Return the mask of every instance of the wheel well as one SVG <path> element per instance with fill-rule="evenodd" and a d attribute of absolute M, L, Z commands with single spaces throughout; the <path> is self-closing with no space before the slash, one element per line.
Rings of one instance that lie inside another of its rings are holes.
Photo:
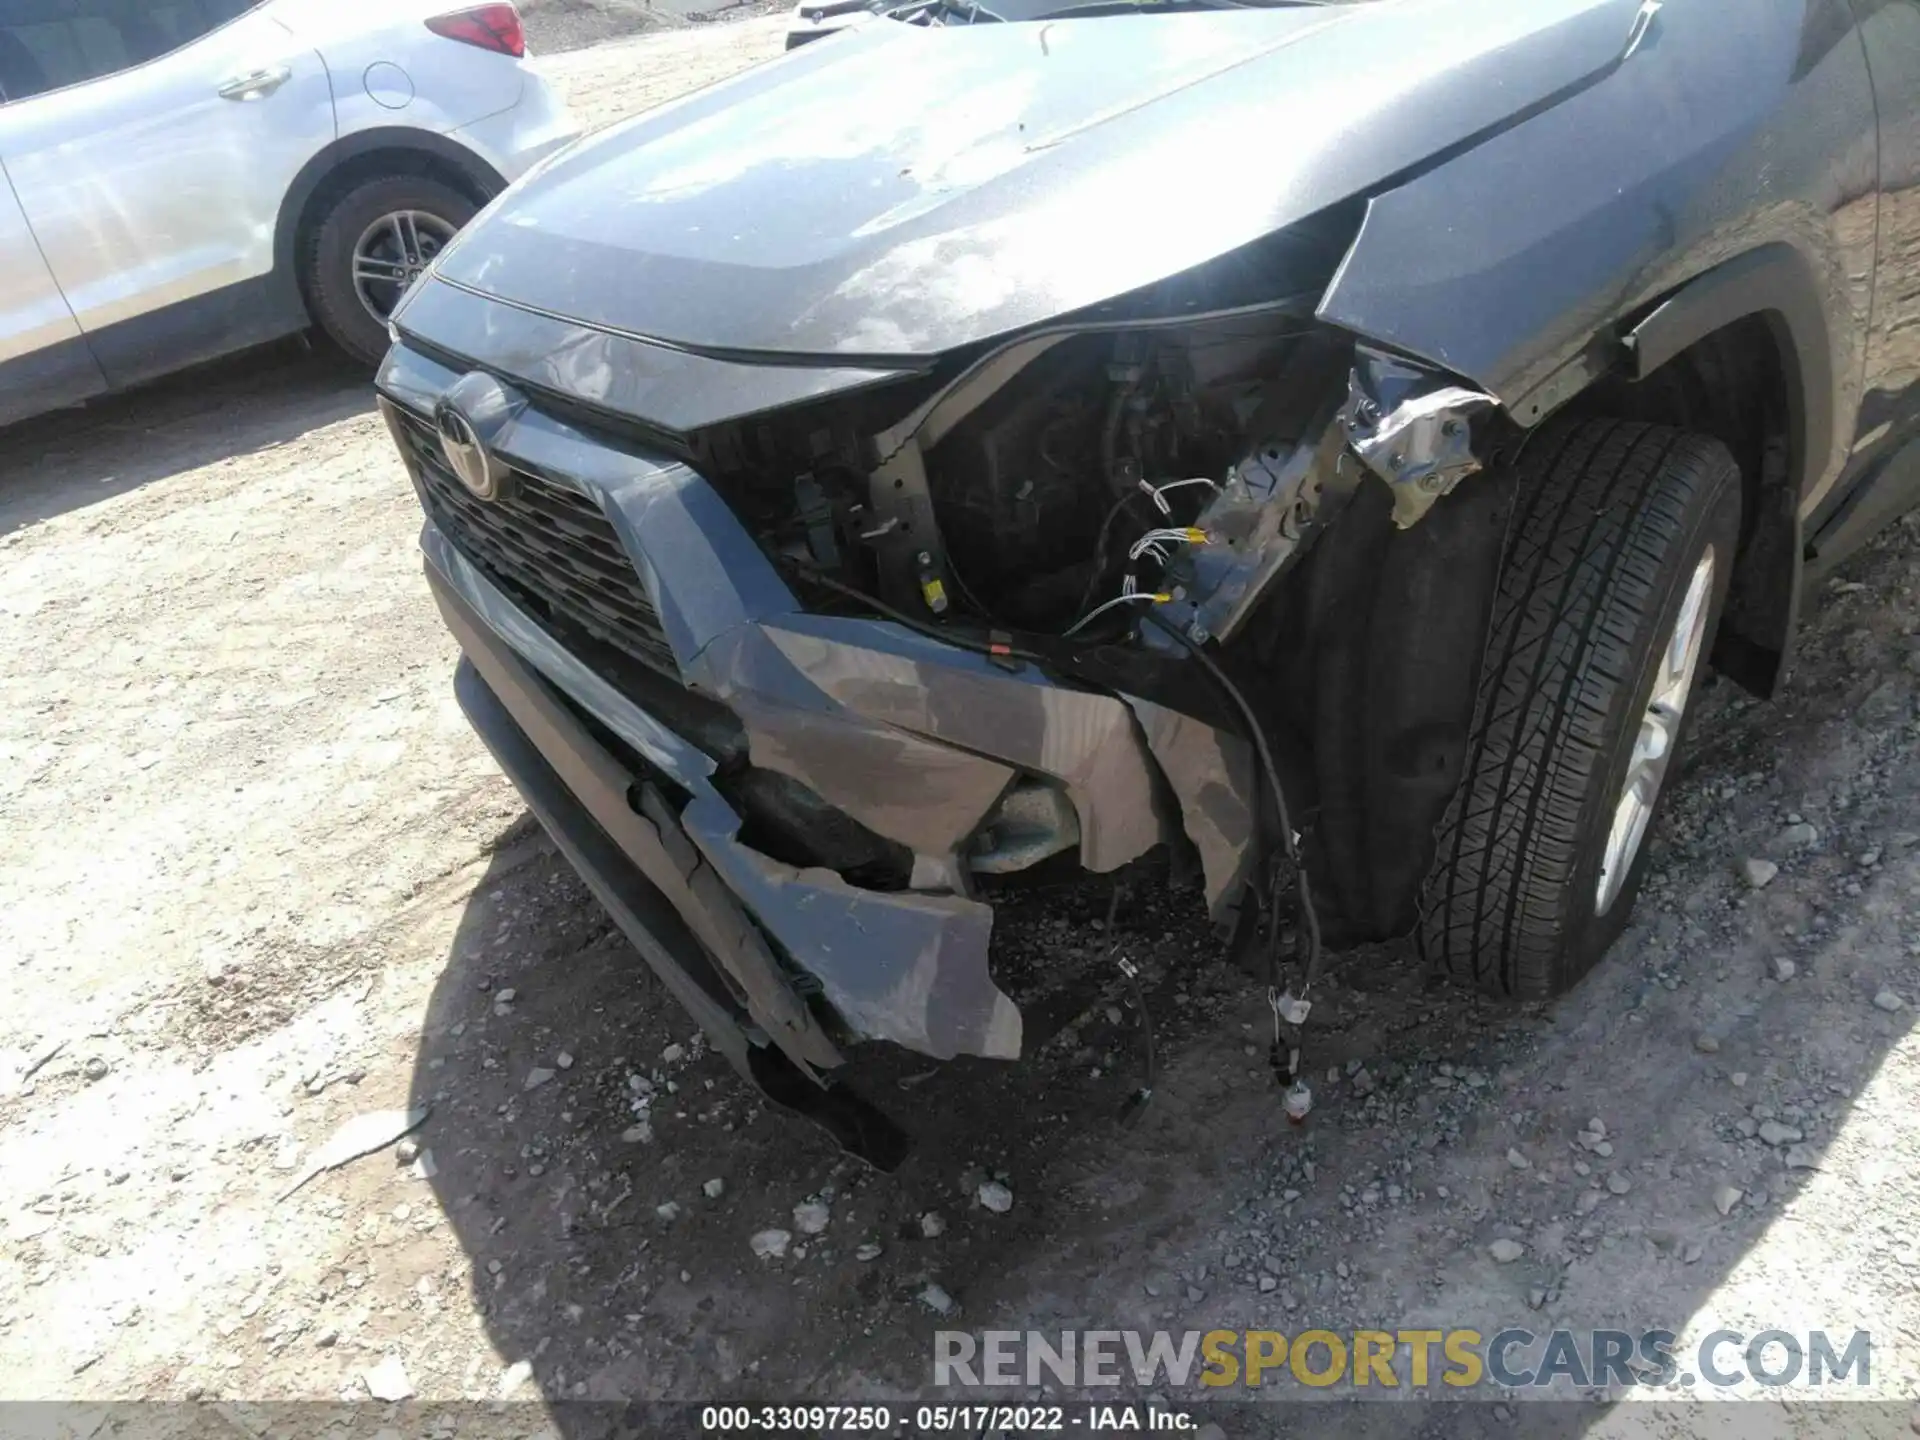
<path fill-rule="evenodd" d="M 1321 890 L 1323 918 L 1340 943 L 1402 934 L 1413 923 L 1419 883 L 1431 862 L 1434 829 L 1462 772 L 1494 596 L 1518 481 L 1511 452 L 1443 497 L 1419 524 L 1401 531 L 1391 523 L 1385 485 L 1363 485 L 1339 520 L 1276 590 L 1276 623 L 1262 631 L 1256 672 L 1271 676 L 1276 732 L 1284 736 L 1288 787 L 1309 817 L 1307 856 Z M 1555 420 L 1609 418 L 1663 424 L 1715 437 L 1728 447 L 1740 468 L 1743 491 L 1742 535 L 1712 663 L 1743 687 L 1765 695 L 1778 680 L 1798 581 L 1797 485 L 1791 362 L 1769 317 L 1756 315 L 1732 321 L 1690 343 L 1640 380 L 1610 374 L 1563 406 Z"/>
<path fill-rule="evenodd" d="M 447 159 L 415 150 L 388 148 L 357 154 L 343 161 L 317 184 L 302 206 L 293 233 L 296 247 L 306 242 L 334 201 L 364 181 L 395 175 L 416 175 L 443 183 L 472 199 L 477 204 L 484 204 L 490 197 L 471 174 Z"/>
<path fill-rule="evenodd" d="M 1712 663 L 1744 688 L 1765 698 L 1778 686 L 1793 618 L 1798 572 L 1797 477 L 1793 474 L 1795 397 L 1790 384 L 1791 358 L 1783 352 L 1781 331 L 1762 313 L 1739 318 L 1687 346 L 1640 380 L 1614 375 L 1596 384 L 1566 407 L 1578 416 L 1632 419 L 1675 426 L 1721 440 L 1739 464 L 1744 488 L 1740 551 Z"/>
<path fill-rule="evenodd" d="M 444 183 L 483 206 L 504 186 L 504 180 L 483 161 L 446 138 L 426 133 L 395 132 L 391 135 L 373 132 L 345 138 L 311 161 L 289 189 L 282 208 L 276 236 L 276 268 L 285 283 L 305 293 L 299 259 L 302 246 L 337 198 L 364 181 L 390 175 L 417 175 Z"/>

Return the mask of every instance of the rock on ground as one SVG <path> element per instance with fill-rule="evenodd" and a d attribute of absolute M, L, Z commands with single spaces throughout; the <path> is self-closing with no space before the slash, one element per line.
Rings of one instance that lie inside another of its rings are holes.
<path fill-rule="evenodd" d="M 403 1362 L 397 1356 L 387 1355 L 362 1375 L 369 1394 L 376 1400 L 392 1402 L 406 1400 L 415 1393 Z"/>
<path fill-rule="evenodd" d="M 762 1259 L 781 1258 L 786 1254 L 792 1240 L 792 1233 L 786 1230 L 774 1228 L 755 1233 L 750 1243 L 753 1253 Z"/>
<path fill-rule="evenodd" d="M 827 1205 L 818 1201 L 808 1201 L 794 1207 L 793 1213 L 794 1228 L 803 1235 L 818 1235 L 826 1230 L 831 1220 L 831 1212 Z"/>

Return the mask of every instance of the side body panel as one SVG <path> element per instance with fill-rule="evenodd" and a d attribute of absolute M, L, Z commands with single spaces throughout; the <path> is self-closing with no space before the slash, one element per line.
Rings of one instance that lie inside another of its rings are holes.
<path fill-rule="evenodd" d="M 1920 4 L 1913 0 L 1856 0 L 1881 117 L 1880 177 L 1880 263 L 1857 436 L 1852 437 L 1856 459 L 1866 461 L 1912 435 L 1920 422 Z"/>
<path fill-rule="evenodd" d="M 332 79 L 340 134 L 399 124 L 444 135 L 516 106 L 531 77 L 522 60 L 436 35 L 425 26 L 427 18 L 462 8 L 461 0 L 276 0 L 271 13 L 323 57 Z"/>
<path fill-rule="evenodd" d="M 1610 364 L 1623 323 L 1696 277 L 1767 246 L 1788 247 L 1811 308 L 1821 317 L 1830 364 L 1802 367 L 1826 378 L 1805 404 L 1832 417 L 1796 477 L 1804 516 L 1839 480 L 1859 408 L 1874 276 L 1877 199 L 1875 107 L 1862 39 L 1845 0 L 1755 4 L 1750 0 L 1694 0 L 1660 9 L 1628 60 L 1594 87 L 1373 199 L 1359 236 L 1319 308 L 1321 318 L 1456 371 L 1498 396 L 1522 420 L 1536 419 L 1567 393 L 1555 383 L 1587 355 Z"/>
<path fill-rule="evenodd" d="M 426 159 L 461 176 L 463 187 L 482 200 L 490 200 L 506 186 L 507 176 L 452 138 L 399 125 L 358 130 L 342 136 L 315 155 L 294 178 L 281 200 L 273 241 L 279 285 L 290 303 L 303 306 L 295 273 L 301 220 L 317 191 L 339 170 L 381 152 L 403 151 Z"/>
<path fill-rule="evenodd" d="M 1920 4 L 1913 0 L 1852 0 L 1859 15 L 1880 116 L 1879 260 L 1862 398 L 1847 476 L 1826 495 L 1810 520 L 1805 548 L 1807 561 L 1819 572 L 1838 563 L 1896 516 L 1920 502 Z"/>
<path fill-rule="evenodd" d="M 0 168 L 0 425 L 100 393 L 106 384 L 55 281 L 5 175 Z"/>
<path fill-rule="evenodd" d="M 332 95 L 322 61 L 267 14 L 256 10 L 172 53 L 122 72 L 0 108 L 0 146 L 19 198 L 83 332 L 90 333 L 265 276 L 274 268 L 273 233 L 282 194 L 307 160 L 334 138 Z"/>

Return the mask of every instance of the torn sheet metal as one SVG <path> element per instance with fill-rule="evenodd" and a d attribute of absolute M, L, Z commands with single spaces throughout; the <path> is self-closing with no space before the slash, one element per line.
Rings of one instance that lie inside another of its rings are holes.
<path fill-rule="evenodd" d="M 941 1060 L 963 1053 L 1003 1059 L 1020 1057 L 1023 1021 L 1016 1005 L 993 982 L 986 957 L 993 913 L 988 905 L 956 895 L 872 892 L 852 885 L 830 870 L 787 866 L 738 843 L 732 834 L 705 827 L 718 813 L 704 806 L 702 816 L 688 815 L 689 834 L 751 911 L 764 917 L 795 964 L 818 982 L 825 997 L 852 1031 L 870 1038 L 889 1040 Z"/>
<path fill-rule="evenodd" d="M 1357 347 L 1347 400 L 1340 410 L 1340 424 L 1355 455 L 1390 488 L 1393 497 L 1392 522 L 1402 530 L 1418 523 L 1436 501 L 1481 466 L 1472 449 L 1472 422 L 1498 404 L 1492 395 L 1450 383 L 1432 371 L 1364 345 Z"/>
<path fill-rule="evenodd" d="M 519 631 L 517 608 L 496 590 L 430 526 L 422 538 L 426 557 L 448 588 L 434 592 L 444 620 L 468 659 L 604 831 L 674 907 L 753 1018 L 801 1066 L 822 1069 L 839 1065 L 840 1056 L 782 972 L 761 931 L 752 924 L 736 896 L 692 846 L 681 825 L 696 817 L 737 830 L 740 821 L 697 768 L 668 773 L 695 796 L 683 815 L 676 819 L 655 786 L 640 783 L 635 806 L 635 780 L 542 685 L 519 654 L 487 645 L 476 629 L 493 616 L 509 620 L 508 630 Z M 637 709 L 622 699 L 617 709 Z"/>
<path fill-rule="evenodd" d="M 857 719 L 937 741 L 973 757 L 988 756 L 1022 771 L 1055 778 L 1066 788 L 1080 821 L 1082 865 L 1098 873 L 1116 869 L 1177 832 L 1156 802 L 1152 770 L 1126 705 L 1109 695 L 1065 688 L 1031 667 L 1012 674 L 972 654 L 891 626 L 796 614 L 756 627 L 806 684 Z M 831 802 L 847 809 L 843 796 L 861 803 L 875 788 L 866 752 L 850 750 L 838 767 L 793 776 Z M 759 674 L 715 673 L 716 694 L 730 705 L 753 702 L 743 692 L 765 687 L 766 669 Z M 761 658 L 744 645 L 729 649 L 736 661 Z M 891 797 L 895 806 L 920 798 L 910 789 Z M 882 818 L 866 823 L 893 839 Z M 885 743 L 871 753 L 885 761 Z"/>

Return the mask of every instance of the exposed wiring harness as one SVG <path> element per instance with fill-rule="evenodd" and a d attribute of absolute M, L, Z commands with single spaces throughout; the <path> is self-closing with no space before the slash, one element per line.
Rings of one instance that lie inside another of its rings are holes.
<path fill-rule="evenodd" d="M 1157 1080 L 1157 1063 L 1151 1017 L 1144 991 L 1140 984 L 1138 966 L 1124 955 L 1116 955 L 1117 966 L 1131 990 L 1136 1010 L 1139 1016 L 1143 1058 L 1141 1083 L 1129 1097 L 1122 1111 L 1121 1122 L 1130 1124 L 1137 1121 L 1153 1098 Z"/>
<path fill-rule="evenodd" d="M 1114 526 L 1123 511 L 1140 496 L 1144 496 L 1162 517 L 1171 519 L 1172 507 L 1165 497 L 1168 492 L 1194 486 L 1204 486 L 1218 494 L 1221 486 L 1208 477 L 1189 477 L 1156 484 L 1143 478 L 1132 488 L 1125 490 L 1104 517 L 1094 544 L 1095 570 L 1089 578 L 1076 607 L 1076 611 L 1087 612 L 1104 573 L 1107 542 Z M 1134 594 L 1138 587 L 1131 575 L 1123 583 L 1123 594 Z M 1076 626 L 1091 618 L 1091 614 L 1084 614 Z"/>
<path fill-rule="evenodd" d="M 1208 538 L 1206 532 L 1195 527 L 1157 527 L 1147 531 L 1130 546 L 1128 556 L 1129 562 L 1137 562 L 1144 555 L 1150 555 L 1164 567 L 1171 558 L 1170 546 L 1181 544 L 1205 544 Z"/>
<path fill-rule="evenodd" d="M 1294 873 L 1307 940 L 1298 996 L 1282 988 L 1277 874 L 1271 900 L 1273 932 L 1268 945 L 1269 1004 L 1274 1016 L 1274 1038 L 1270 1057 L 1276 1076 L 1287 1084 L 1287 1114 L 1295 1121 L 1303 1120 L 1311 1103 L 1310 1092 L 1301 1078 L 1299 1032 L 1308 1011 L 1307 993 L 1321 972 L 1324 954 L 1320 922 L 1281 780 L 1264 727 L 1238 687 L 1194 639 L 1150 610 L 1143 618 L 1179 643 L 1198 661 L 1233 704 L 1245 724 L 1275 808 L 1281 831 L 1283 851 Z M 1283 1063 L 1283 1028 L 1292 1032 Z"/>
<path fill-rule="evenodd" d="M 1168 592 L 1149 592 L 1129 590 L 1097 606 L 1071 625 L 1063 634 L 1068 637 L 1075 634 L 1103 613 L 1131 602 L 1167 603 L 1174 597 Z M 1132 585 L 1133 577 L 1129 574 L 1126 582 Z"/>
<path fill-rule="evenodd" d="M 1206 544 L 1209 538 L 1205 531 L 1192 526 L 1150 528 L 1130 545 L 1127 558 L 1130 566 L 1137 566 L 1141 558 L 1150 558 L 1164 571 L 1171 560 L 1173 546 Z M 1063 632 L 1067 637 L 1076 634 L 1099 616 L 1120 606 L 1140 601 L 1162 604 L 1172 600 L 1175 596 L 1169 591 L 1142 589 L 1137 575 L 1131 567 L 1123 577 L 1119 594 L 1088 611 L 1084 608 L 1092 593 L 1092 582 L 1083 594 L 1081 605 L 1084 613 Z M 1101 547 L 1112 518 L 1120 512 L 1118 505 L 1109 513 L 1108 525 L 1103 525 Z"/>
<path fill-rule="evenodd" d="M 885 617 L 917 633 L 998 661 L 1018 660 L 1039 664 L 1047 663 L 1043 655 L 1013 646 L 1011 636 L 993 630 L 985 640 L 956 629 L 923 621 L 890 606 L 856 587 L 844 583 L 803 562 L 782 556 L 781 562 L 809 583 L 857 601 Z"/>
<path fill-rule="evenodd" d="M 1321 973 L 1324 957 L 1321 927 L 1279 771 L 1263 726 L 1242 692 L 1198 642 L 1148 608 L 1143 618 L 1188 650 L 1231 702 L 1245 725 L 1280 825 L 1283 852 L 1294 873 L 1307 940 L 1298 996 L 1282 989 L 1278 896 L 1280 876 L 1276 873 L 1269 903 L 1273 932 L 1268 945 L 1269 1001 L 1274 1017 L 1274 1039 L 1269 1059 L 1277 1077 L 1287 1082 L 1286 1112 L 1296 1123 L 1304 1118 L 1312 1100 L 1300 1075 L 1299 1031 L 1308 1013 L 1307 993 Z M 952 628 L 926 623 L 802 562 L 783 557 L 783 562 L 808 582 L 854 600 L 913 631 L 993 659 L 1047 663 L 1044 656 L 1013 646 L 1011 637 L 996 631 L 983 640 Z M 1165 604 L 1170 594 L 1132 590 L 1132 575 L 1128 576 L 1129 591 L 1089 613 L 1065 633 L 1070 635 L 1103 611 L 1134 600 Z M 1143 1028 L 1147 1075 L 1130 1108 L 1141 1110 L 1153 1094 L 1155 1062 L 1150 1028 Z M 1123 958 L 1119 965 L 1134 991 L 1144 1027 L 1151 1025 L 1135 968 Z M 1283 1026 L 1293 1033 L 1283 1061 Z M 1195 531 L 1173 531 L 1183 542 Z"/>
<path fill-rule="evenodd" d="M 1171 507 L 1164 497 L 1167 492 L 1197 485 L 1204 485 L 1217 494 L 1221 487 L 1214 481 L 1206 477 L 1192 477 L 1163 483 L 1157 486 L 1143 479 L 1139 483 L 1139 488 L 1151 498 L 1157 509 L 1164 515 L 1171 516 Z"/>

